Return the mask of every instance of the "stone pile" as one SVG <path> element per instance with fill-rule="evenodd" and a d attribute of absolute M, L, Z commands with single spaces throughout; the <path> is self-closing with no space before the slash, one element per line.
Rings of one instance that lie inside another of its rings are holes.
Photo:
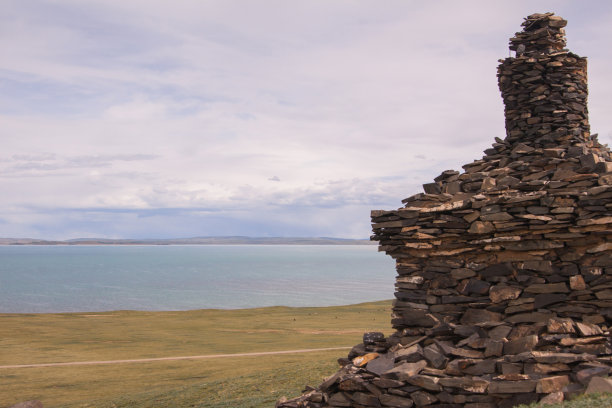
<path fill-rule="evenodd" d="M 510 39 L 510 50 L 517 52 L 517 58 L 524 55 L 535 56 L 549 55 L 555 52 L 563 49 L 566 45 L 565 32 L 564 28 L 567 24 L 567 21 L 553 13 L 536 14 L 529 15 L 522 24 L 523 31 L 516 33 L 514 37 Z"/>
<path fill-rule="evenodd" d="M 343 368 L 327 379 L 317 389 L 309 389 L 299 398 L 278 403 L 277 407 L 381 407 L 508 408 L 518 404 L 526 404 L 538 401 L 551 403 L 563 401 L 565 395 L 582 392 L 594 377 L 607 376 L 611 370 L 609 356 L 597 357 L 599 353 L 609 354 L 608 332 L 604 332 L 596 325 L 575 321 L 569 318 L 554 318 L 530 335 L 518 336 L 520 329 L 513 335 L 511 324 L 481 324 L 464 325 L 444 324 L 424 331 L 424 335 L 411 341 L 406 332 L 396 333 L 385 340 L 386 347 L 375 352 L 367 340 L 352 349 L 347 359 L 340 359 Z M 537 344 L 546 344 L 539 350 L 535 351 Z M 376 334 L 383 338 L 382 333 L 366 333 L 366 336 Z"/>
<path fill-rule="evenodd" d="M 559 401 L 569 395 L 583 391 L 592 377 L 607 375 L 612 367 L 610 328 L 612 321 L 612 161 L 609 149 L 590 134 L 588 119 L 586 60 L 564 49 L 564 20 L 550 13 L 531 15 L 525 19 L 523 31 L 509 41 L 517 56 L 500 61 L 498 79 L 506 113 L 506 139 L 498 139 L 482 158 L 464 166 L 464 172 L 446 170 L 420 193 L 404 200 L 405 207 L 390 211 L 372 211 L 373 239 L 379 241 L 380 249 L 396 259 L 397 275 L 392 325 L 396 332 L 388 338 L 374 332 L 364 336 L 364 344 L 354 347 L 338 373 L 297 399 L 277 404 L 281 407 L 460 407 L 481 408 L 506 407 L 534 401 Z"/>

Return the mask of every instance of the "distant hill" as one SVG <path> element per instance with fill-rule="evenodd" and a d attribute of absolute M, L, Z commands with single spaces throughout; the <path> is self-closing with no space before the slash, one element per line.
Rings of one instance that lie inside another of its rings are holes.
<path fill-rule="evenodd" d="M 376 243 L 366 239 L 349 239 L 322 237 L 257 237 L 235 236 L 227 236 L 223 237 L 201 237 L 170 239 L 116 239 L 94 238 L 81 238 L 62 241 L 43 240 L 24 238 L 0 238 L 0 245 L 376 245 Z"/>

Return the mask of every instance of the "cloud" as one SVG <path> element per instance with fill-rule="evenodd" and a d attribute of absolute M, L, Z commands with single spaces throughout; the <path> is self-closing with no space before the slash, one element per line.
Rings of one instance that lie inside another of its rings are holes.
<path fill-rule="evenodd" d="M 0 135 L 4 143 L 0 159 L 1 214 L 16 235 L 49 234 L 59 237 L 112 234 L 166 236 L 189 233 L 191 225 L 207 231 L 222 231 L 221 224 L 233 226 L 226 231 L 242 235 L 266 233 L 367 236 L 368 208 L 394 208 L 441 172 L 479 158 L 496 136 L 504 137 L 503 107 L 495 79 L 497 59 L 507 56 L 507 42 L 528 13 L 551 10 L 568 19 L 569 48 L 589 58 L 591 124 L 603 144 L 612 142 L 610 56 L 607 51 L 611 36 L 612 5 L 594 0 L 587 8 L 574 2 L 542 1 L 492 2 L 488 1 L 440 2 L 388 1 L 384 8 L 369 2 L 288 2 L 268 0 L 256 3 L 183 0 L 172 3 L 148 0 L 37 1 L 31 2 L 8 1 L 0 18 L 0 45 L 11 57 L 0 60 Z M 99 211 L 98 222 L 78 211 Z"/>
<path fill-rule="evenodd" d="M 15 154 L 8 158 L 0 161 L 7 164 L 4 166 L 0 165 L 0 178 L 4 177 L 45 176 L 50 176 L 59 171 L 72 170 L 93 169 L 103 167 L 111 168 L 115 162 L 129 162 L 155 160 L 158 156 L 146 154 L 126 154 L 104 155 L 89 155 L 62 157 L 57 154 L 49 153 L 41 153 L 39 154 Z"/>
<path fill-rule="evenodd" d="M 12 155 L 11 159 L 15 161 L 40 162 L 48 161 L 56 159 L 56 155 L 51 153 L 42 153 L 38 154 L 16 154 Z M 4 160 L 9 160 L 8 158 Z"/>

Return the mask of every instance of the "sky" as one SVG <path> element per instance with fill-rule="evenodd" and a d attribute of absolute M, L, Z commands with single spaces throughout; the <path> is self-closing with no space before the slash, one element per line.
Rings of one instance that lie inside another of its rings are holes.
<path fill-rule="evenodd" d="M 402 199 L 417 193 L 443 170 L 454 169 L 481 157 L 496 137 L 505 137 L 503 107 L 495 76 L 499 58 L 509 57 L 508 42 L 530 13 L 551 11 L 567 19 L 568 49 L 589 59 L 589 107 L 592 130 L 602 143 L 612 143 L 612 1 L 597 1 L 431 1 L 315 0 L 303 1 L 165 0 L 2 0 L 0 10 L 0 237 L 63 239 L 83 237 L 128 238 L 166 238 L 239 235 L 262 236 L 367 238 L 370 234 L 370 210 L 399 208 Z"/>

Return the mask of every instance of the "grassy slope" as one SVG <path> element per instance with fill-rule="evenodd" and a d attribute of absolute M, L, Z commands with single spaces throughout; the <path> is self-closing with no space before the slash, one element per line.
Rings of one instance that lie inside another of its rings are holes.
<path fill-rule="evenodd" d="M 0 314 L 0 365 L 76 361 L 105 360 L 282 350 L 346 346 L 351 346 L 359 342 L 364 331 L 377 330 L 389 333 L 390 301 L 324 308 L 288 308 L 282 307 L 226 311 L 218 310 L 202 310 L 182 312 L 137 312 L 127 311 L 100 313 L 53 314 Z M 93 366 L 0 369 L 0 407 L 29 399 L 39 399 L 48 407 L 257 407 L 272 406 L 274 401 L 282 395 L 296 395 L 305 384 L 318 384 L 323 376 L 333 373 L 337 367 L 335 360 L 346 354 L 340 350 L 307 354 L 141 363 Z"/>

